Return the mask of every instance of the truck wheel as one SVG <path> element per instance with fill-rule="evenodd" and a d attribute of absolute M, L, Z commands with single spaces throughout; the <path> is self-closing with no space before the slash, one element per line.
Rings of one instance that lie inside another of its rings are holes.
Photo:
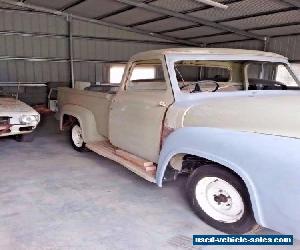
<path fill-rule="evenodd" d="M 18 142 L 33 142 L 34 138 L 34 136 L 33 132 L 29 134 L 25 134 L 17 135 L 15 136 L 15 140 Z"/>
<path fill-rule="evenodd" d="M 230 234 L 242 234 L 257 231 L 259 227 L 256 222 L 253 213 L 250 198 L 246 187 L 243 181 L 236 175 L 227 170 L 215 165 L 207 165 L 197 168 L 190 176 L 187 185 L 188 198 L 192 208 L 197 215 L 207 224 L 223 232 Z"/>
<path fill-rule="evenodd" d="M 76 151 L 83 152 L 85 148 L 85 145 L 82 134 L 82 129 L 78 123 L 75 123 L 71 128 L 70 133 L 71 143 L 73 147 Z"/>

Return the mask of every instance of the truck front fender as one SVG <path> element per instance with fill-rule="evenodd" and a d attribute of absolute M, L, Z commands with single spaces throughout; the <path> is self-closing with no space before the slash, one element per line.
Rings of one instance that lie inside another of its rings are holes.
<path fill-rule="evenodd" d="M 92 112 L 87 109 L 77 105 L 67 104 L 69 105 L 64 105 L 60 113 L 60 129 L 63 130 L 63 119 L 64 115 L 67 115 L 72 116 L 77 119 L 82 129 L 83 137 L 84 142 L 86 143 L 96 141 L 104 140 L 105 138 L 99 134 L 97 130 L 97 126 L 95 118 Z"/>
<path fill-rule="evenodd" d="M 156 180 L 157 185 L 161 187 L 166 169 L 171 159 L 178 154 L 188 154 L 198 156 L 220 164 L 230 169 L 240 176 L 245 183 L 249 193 L 252 204 L 253 211 L 257 222 L 261 225 L 281 232 L 292 233 L 300 237 L 300 230 L 297 225 L 300 224 L 300 210 L 294 204 L 300 204 L 300 188 L 299 184 L 300 176 L 300 170 L 299 166 L 300 160 L 300 141 L 299 139 L 255 133 L 234 131 L 225 129 L 190 127 L 175 130 L 166 140 L 163 146 L 159 159 Z"/>

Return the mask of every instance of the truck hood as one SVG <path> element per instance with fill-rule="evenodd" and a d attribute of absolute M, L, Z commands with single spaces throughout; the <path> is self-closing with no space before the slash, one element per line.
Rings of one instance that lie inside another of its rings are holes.
<path fill-rule="evenodd" d="M 0 97 L 0 116 L 6 116 L 6 115 L 10 116 L 15 113 L 24 113 L 33 112 L 35 113 L 34 109 L 31 108 L 31 107 L 24 103 L 20 101 L 13 98 L 4 98 Z"/>
<path fill-rule="evenodd" d="M 184 126 L 191 126 L 210 127 L 228 129 L 239 131 L 252 132 L 282 136 L 300 138 L 300 94 L 294 94 L 272 95 L 252 95 L 236 96 L 221 98 L 214 98 L 203 100 L 197 103 L 192 104 L 187 111 L 183 123 Z"/>

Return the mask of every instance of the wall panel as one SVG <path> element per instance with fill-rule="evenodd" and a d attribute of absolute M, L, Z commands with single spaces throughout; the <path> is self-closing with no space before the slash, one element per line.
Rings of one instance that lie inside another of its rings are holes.
<path fill-rule="evenodd" d="M 8 81 L 37 82 L 70 82 L 69 49 L 68 26 L 67 20 L 63 17 L 40 13 L 0 10 L 0 81 L 4 82 Z M 77 20 L 73 19 L 73 25 L 74 47 L 74 57 L 75 61 L 83 61 L 75 63 L 75 79 L 79 81 L 96 81 L 97 75 L 97 68 L 101 67 L 101 61 L 126 61 L 135 53 L 146 50 L 174 46 L 171 42 L 166 46 L 166 41 L 151 37 L 117 29 Z M 4 60 L 4 57 L 8 57 L 15 60 Z M 119 39 L 126 39 L 125 43 Z M 103 72 L 99 68 L 98 73 Z M 99 79 L 105 79 L 100 75 Z M 37 62 L 36 59 L 42 59 Z M 62 62 L 59 60 L 66 60 Z"/>

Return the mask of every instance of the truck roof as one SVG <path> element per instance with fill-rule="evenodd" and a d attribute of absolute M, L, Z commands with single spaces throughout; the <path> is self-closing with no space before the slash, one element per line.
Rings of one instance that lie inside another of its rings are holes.
<path fill-rule="evenodd" d="M 153 50 L 139 53 L 132 57 L 134 60 L 152 57 L 159 57 L 163 55 L 193 55 L 191 54 L 200 55 L 219 55 L 224 57 L 225 56 L 237 56 L 237 55 L 245 57 L 245 60 L 247 60 L 247 56 L 252 57 L 270 57 L 274 59 L 278 59 L 280 61 L 287 60 L 287 58 L 281 55 L 274 53 L 255 50 L 234 49 L 226 48 L 168 48 L 170 49 Z"/>

